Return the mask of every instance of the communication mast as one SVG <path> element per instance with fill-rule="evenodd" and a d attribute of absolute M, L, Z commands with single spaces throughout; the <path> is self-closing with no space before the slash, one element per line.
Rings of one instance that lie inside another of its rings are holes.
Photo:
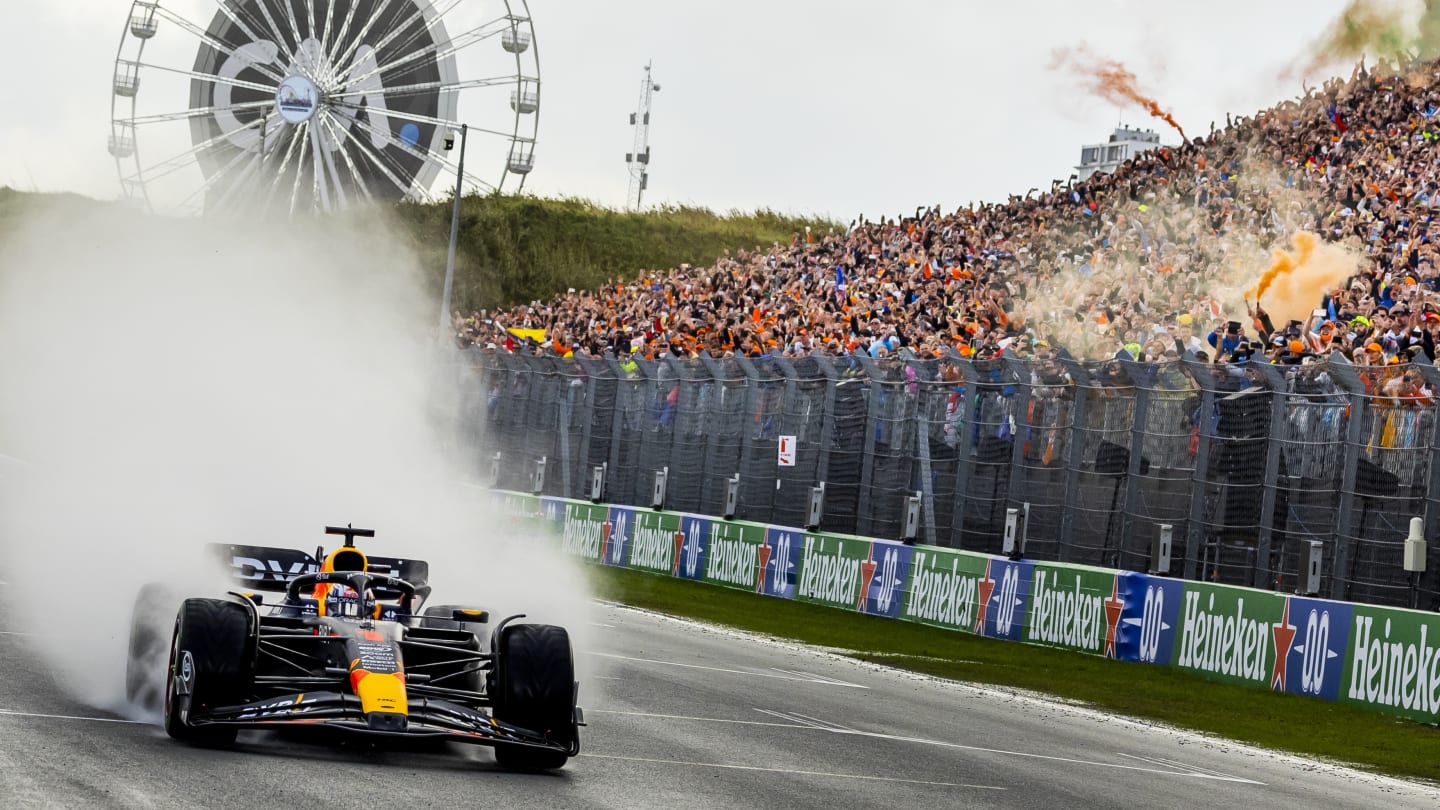
<path fill-rule="evenodd" d="M 653 94 L 661 91 L 661 86 L 651 80 L 651 64 L 647 63 L 641 91 L 638 112 L 630 114 L 630 122 L 634 129 L 633 151 L 625 156 L 630 177 L 628 197 L 628 205 L 633 210 L 639 210 L 644 192 L 648 185 L 648 167 L 651 157 L 648 135 Z"/>

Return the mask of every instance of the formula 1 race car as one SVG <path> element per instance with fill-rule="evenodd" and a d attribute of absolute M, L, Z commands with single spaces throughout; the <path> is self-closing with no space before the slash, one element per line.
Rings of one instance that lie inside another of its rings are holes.
<path fill-rule="evenodd" d="M 131 629 L 126 693 L 132 702 L 163 709 L 164 726 L 171 738 L 211 746 L 234 743 L 238 730 L 320 726 L 375 738 L 437 738 L 492 746 L 501 766 L 531 770 L 558 769 L 579 752 L 579 727 L 584 725 L 568 632 L 554 625 L 519 623 L 524 615 L 507 617 L 487 633 L 490 618 L 484 610 L 446 605 L 427 607 L 429 566 L 424 561 L 368 557 L 354 545 L 355 537 L 374 537 L 373 530 L 327 527 L 325 533 L 345 536 L 344 544 L 329 554 L 260 547 L 210 544 L 240 587 L 221 598 L 177 598 L 164 585 L 145 585 L 137 599 Z M 167 645 L 168 613 L 179 604 Z M 272 606 L 265 603 L 265 593 L 282 594 Z"/>

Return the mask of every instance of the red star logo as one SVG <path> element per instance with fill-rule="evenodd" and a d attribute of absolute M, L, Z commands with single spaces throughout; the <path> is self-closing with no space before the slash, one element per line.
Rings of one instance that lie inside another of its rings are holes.
<path fill-rule="evenodd" d="M 860 564 L 862 584 L 856 609 L 864 613 L 866 600 L 871 587 L 877 566 L 873 559 L 873 544 L 871 544 L 866 560 Z"/>
<path fill-rule="evenodd" d="M 977 621 L 975 627 L 975 632 L 983 636 L 989 602 L 995 586 L 995 582 L 991 577 L 992 561 L 987 562 L 986 571 L 984 577 L 978 584 L 978 600 Z"/>
<path fill-rule="evenodd" d="M 773 551 L 772 547 L 767 543 L 759 547 L 759 554 L 758 569 L 756 575 L 756 593 L 763 592 L 766 579 L 767 566 Z"/>
<path fill-rule="evenodd" d="M 601 560 L 605 561 L 609 559 L 609 544 L 613 526 L 611 522 L 607 520 L 601 524 L 602 540 L 602 547 Z"/>
<path fill-rule="evenodd" d="M 1285 601 L 1283 614 L 1281 620 L 1272 626 L 1272 632 L 1275 650 L 1274 666 L 1272 671 L 1271 686 L 1272 690 L 1285 691 L 1286 685 L 1288 656 L 1298 629 L 1289 623 L 1288 616 L 1291 598 L 1287 597 Z"/>
<path fill-rule="evenodd" d="M 678 576 L 685 535 L 682 531 L 677 531 L 674 536 L 674 554 L 672 560 L 672 576 Z"/>
<path fill-rule="evenodd" d="M 1107 625 L 1104 652 L 1105 658 L 1116 658 L 1116 645 L 1118 624 L 1125 605 L 1118 595 L 1118 588 L 1119 576 L 1117 575 L 1112 586 L 1112 596 L 1104 602 Z"/>

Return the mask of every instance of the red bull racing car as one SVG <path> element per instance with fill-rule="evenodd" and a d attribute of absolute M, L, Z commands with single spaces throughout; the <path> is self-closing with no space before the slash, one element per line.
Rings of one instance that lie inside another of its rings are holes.
<path fill-rule="evenodd" d="M 557 769 L 579 753 L 579 728 L 583 724 L 569 636 L 563 627 L 519 622 L 523 615 L 502 619 L 491 632 L 487 611 L 450 605 L 430 606 L 427 562 L 367 556 L 355 545 L 355 537 L 373 537 L 373 530 L 327 527 L 326 534 L 343 535 L 344 544 L 329 554 L 236 545 L 211 545 L 240 587 L 221 598 L 177 598 L 161 585 L 146 585 L 138 596 L 132 621 L 126 691 L 132 702 L 163 710 L 164 727 L 171 737 L 199 745 L 224 745 L 234 742 L 240 730 L 307 726 L 328 728 L 375 738 L 436 738 L 492 746 L 501 766 L 532 770 Z"/>

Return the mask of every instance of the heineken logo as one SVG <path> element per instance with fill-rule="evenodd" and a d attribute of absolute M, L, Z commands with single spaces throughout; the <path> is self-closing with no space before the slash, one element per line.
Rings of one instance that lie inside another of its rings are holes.
<path fill-rule="evenodd" d="M 602 522 L 591 517 L 583 517 L 567 510 L 562 527 L 562 548 L 565 553 L 591 560 L 600 560 L 606 533 Z"/>
<path fill-rule="evenodd" d="M 674 533 L 658 527 L 642 526 L 637 524 L 634 530 L 634 536 L 631 540 L 630 566 L 660 571 L 672 571 L 675 547 L 673 541 Z"/>
<path fill-rule="evenodd" d="M 844 558 L 844 541 L 836 540 L 836 551 L 828 552 L 818 547 L 817 538 L 806 535 L 802 551 L 801 578 L 798 589 L 799 596 L 842 605 L 856 605 L 861 573 L 862 560 Z"/>
<path fill-rule="evenodd" d="M 731 585 L 745 587 L 753 587 L 756 578 L 757 546 L 741 539 L 725 537 L 720 533 L 718 525 L 712 532 L 706 571 L 707 578 Z"/>
<path fill-rule="evenodd" d="M 1185 595 L 1184 615 L 1181 627 L 1180 656 L 1177 666 L 1264 683 L 1271 674 L 1270 659 L 1271 629 L 1264 620 L 1247 616 L 1245 597 L 1237 597 L 1234 611 L 1215 611 L 1215 594 L 1210 592 L 1207 604 L 1201 605 L 1201 592 L 1189 589 Z"/>
<path fill-rule="evenodd" d="M 1430 622 L 1421 620 L 1417 635 L 1410 629 L 1409 638 L 1394 638 L 1391 618 L 1386 617 L 1382 625 L 1376 625 L 1374 616 L 1360 615 L 1357 610 L 1354 620 L 1348 696 L 1351 700 L 1413 711 L 1433 718 L 1440 713 L 1440 651 L 1429 643 Z"/>
<path fill-rule="evenodd" d="M 1046 644 L 1064 646 L 1094 652 L 1102 652 L 1108 657 L 1114 657 L 1115 628 L 1123 605 L 1118 598 L 1117 577 L 1112 576 L 1111 594 L 1086 593 L 1080 572 L 1068 580 L 1058 573 L 1041 568 L 1036 573 L 1028 632 L 1029 640 Z"/>
<path fill-rule="evenodd" d="M 964 574 L 959 571 L 959 556 L 949 556 L 949 569 L 937 566 L 940 556 L 932 552 L 915 551 L 909 601 L 905 608 L 905 616 L 950 626 L 969 629 L 973 626 L 977 611 L 978 577 Z"/>

